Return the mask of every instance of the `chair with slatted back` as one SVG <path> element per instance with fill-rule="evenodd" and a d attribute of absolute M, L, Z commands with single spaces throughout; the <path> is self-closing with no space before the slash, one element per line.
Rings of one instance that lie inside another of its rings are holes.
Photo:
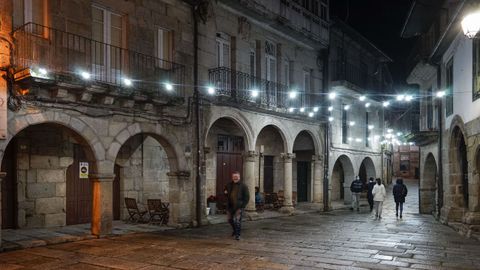
<path fill-rule="evenodd" d="M 137 223 L 143 221 L 144 221 L 144 216 L 149 212 L 146 210 L 142 209 L 142 210 L 139 208 L 136 200 L 132 198 L 125 198 L 125 203 L 127 210 L 129 214 L 129 220 L 127 221 L 131 221 Z"/>

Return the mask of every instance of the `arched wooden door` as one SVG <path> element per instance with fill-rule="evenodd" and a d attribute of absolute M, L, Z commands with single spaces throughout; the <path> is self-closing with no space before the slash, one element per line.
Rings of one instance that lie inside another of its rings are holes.
<path fill-rule="evenodd" d="M 243 158 L 242 154 L 244 149 L 243 139 L 242 137 L 226 135 L 218 135 L 217 154 L 217 179 L 216 188 L 217 196 L 224 196 L 224 188 L 227 183 L 231 182 L 231 172 L 238 171 L 243 174 Z M 243 175 L 241 175 L 243 180 Z"/>
<path fill-rule="evenodd" d="M 5 151 L 1 166 L 1 171 L 6 173 L 6 176 L 3 180 L 1 184 L 2 211 L 2 229 L 12 229 L 17 227 L 17 199 L 16 176 L 16 166 L 15 147 L 15 143 L 12 141 L 7 147 L 6 151 Z"/>
<path fill-rule="evenodd" d="M 80 162 L 88 162 L 81 145 L 75 144 L 74 145 L 73 163 L 67 168 L 66 183 L 66 191 L 67 195 L 66 200 L 66 224 L 69 225 L 89 223 L 91 222 L 92 203 L 92 184 L 90 178 L 80 178 Z"/>

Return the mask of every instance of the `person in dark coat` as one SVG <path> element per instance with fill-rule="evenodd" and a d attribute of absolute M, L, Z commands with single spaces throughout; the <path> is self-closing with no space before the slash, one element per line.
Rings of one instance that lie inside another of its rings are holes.
<path fill-rule="evenodd" d="M 355 207 L 359 212 L 360 200 L 360 195 L 363 190 L 363 184 L 360 180 L 359 176 L 356 176 L 355 180 L 351 183 L 350 189 L 352 193 L 352 204 L 350 209 L 353 211 Z"/>
<path fill-rule="evenodd" d="M 241 226 L 241 222 L 244 210 L 248 203 L 250 198 L 250 196 L 248 188 L 245 184 L 240 182 L 240 172 L 236 171 L 232 173 L 232 182 L 227 184 L 224 191 L 227 198 L 227 213 L 228 221 L 232 227 L 233 231 L 231 236 L 235 236 L 236 241 L 240 239 Z"/>
<path fill-rule="evenodd" d="M 372 191 L 375 185 L 375 182 L 373 177 L 371 177 L 370 176 L 369 181 L 367 184 L 367 198 L 370 208 L 370 212 L 374 211 L 373 210 L 374 203 Z"/>
<path fill-rule="evenodd" d="M 403 183 L 403 179 L 398 179 L 397 178 L 396 183 L 393 188 L 393 192 L 394 200 L 396 204 L 396 217 L 398 217 L 399 211 L 399 207 L 400 209 L 400 218 L 402 218 L 403 209 L 403 205 L 405 201 L 405 197 L 406 197 L 408 192 L 407 188 Z"/>

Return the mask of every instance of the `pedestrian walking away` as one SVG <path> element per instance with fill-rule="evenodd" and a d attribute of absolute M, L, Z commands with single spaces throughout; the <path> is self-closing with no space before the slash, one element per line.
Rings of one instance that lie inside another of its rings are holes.
<path fill-rule="evenodd" d="M 383 202 L 385 199 L 386 195 L 386 191 L 384 186 L 380 178 L 377 178 L 376 181 L 377 184 L 374 186 L 372 191 L 375 208 L 375 212 L 376 212 L 375 218 L 381 219 L 382 210 L 383 206 Z"/>
<path fill-rule="evenodd" d="M 400 178 L 396 180 L 396 183 L 393 188 L 393 193 L 394 199 L 396 206 L 396 217 L 398 217 L 399 213 L 399 207 L 400 209 L 400 218 L 402 218 L 403 210 L 403 205 L 405 202 L 405 197 L 407 196 L 408 190 L 405 184 L 403 184 L 403 179 Z"/>
<path fill-rule="evenodd" d="M 367 186 L 367 198 L 370 208 L 370 212 L 372 212 L 373 211 L 374 203 L 372 191 L 375 185 L 375 182 L 373 177 L 370 177 Z"/>
<path fill-rule="evenodd" d="M 360 195 L 363 190 L 363 184 L 360 180 L 359 176 L 356 176 L 355 180 L 351 183 L 350 189 L 352 193 L 352 203 L 351 210 L 353 211 L 355 207 L 359 212 L 360 199 Z"/>
<path fill-rule="evenodd" d="M 241 227 L 241 223 L 244 210 L 250 198 L 248 187 L 243 183 L 242 184 L 240 174 L 237 170 L 232 173 L 232 182 L 228 183 L 225 188 L 225 194 L 227 197 L 227 213 L 228 221 L 232 227 L 233 231 L 231 236 L 234 236 L 236 240 L 240 240 Z"/>

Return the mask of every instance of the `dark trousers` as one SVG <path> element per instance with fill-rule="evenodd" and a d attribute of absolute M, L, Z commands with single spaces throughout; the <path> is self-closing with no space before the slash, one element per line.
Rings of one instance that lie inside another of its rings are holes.
<path fill-rule="evenodd" d="M 370 208 L 370 211 L 372 211 L 374 206 L 374 203 L 373 196 L 369 196 L 367 197 Z"/>
<path fill-rule="evenodd" d="M 396 213 L 398 216 L 399 206 L 400 208 L 400 216 L 402 216 L 403 210 L 403 204 L 405 203 L 401 202 L 396 202 Z"/>
<path fill-rule="evenodd" d="M 241 222 L 243 214 L 243 209 L 237 209 L 236 211 L 234 210 L 229 210 L 227 211 L 227 215 L 228 221 L 231 226 L 232 227 L 234 236 L 240 236 L 241 230 Z"/>

